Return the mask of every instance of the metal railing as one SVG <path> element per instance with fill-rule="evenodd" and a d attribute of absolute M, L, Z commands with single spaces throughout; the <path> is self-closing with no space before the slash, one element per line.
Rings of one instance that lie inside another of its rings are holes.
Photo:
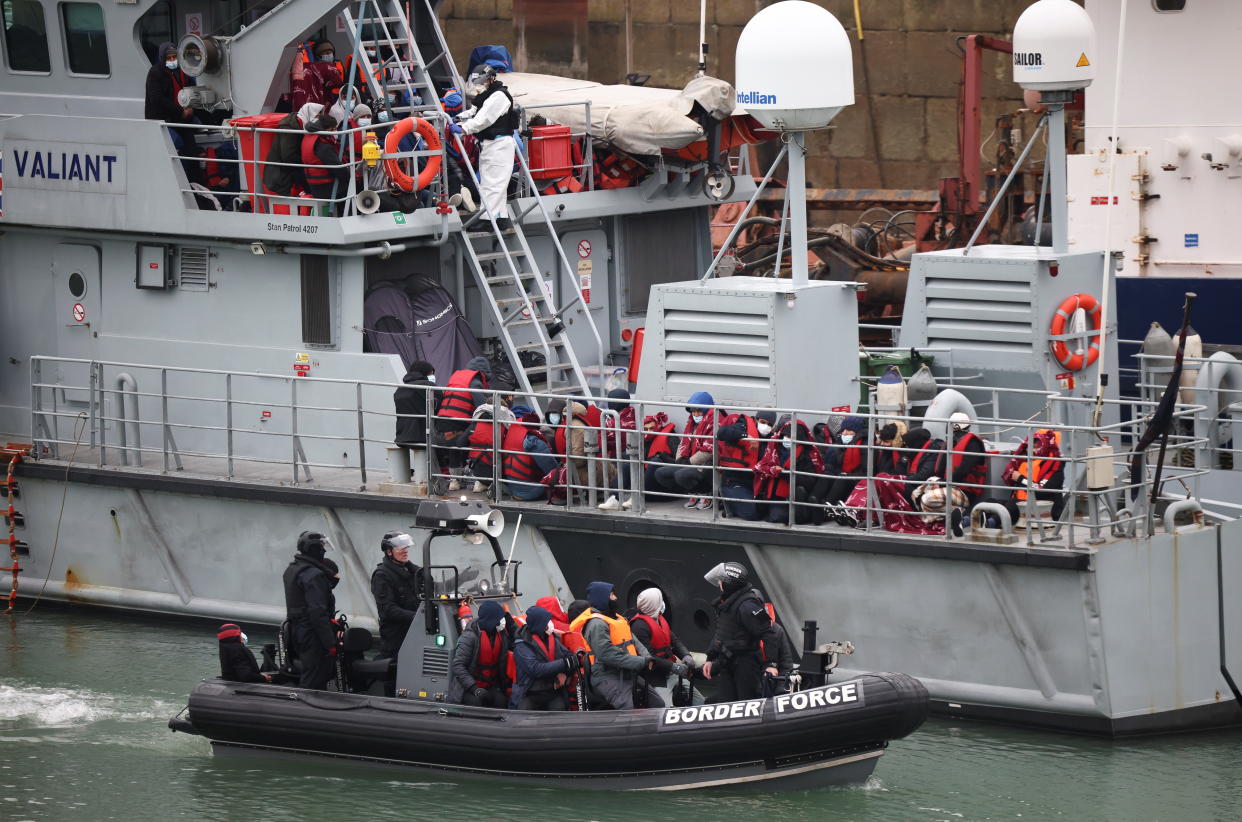
<path fill-rule="evenodd" d="M 526 430 L 548 446 L 540 481 L 521 482 L 506 473 L 506 462 L 529 451 L 506 448 L 501 425 L 480 437 L 487 422 L 436 413 L 446 388 L 377 381 L 345 380 L 34 356 L 31 362 L 31 430 L 37 456 L 56 460 L 62 447 L 87 445 L 97 465 L 167 473 L 182 471 L 243 481 L 299 485 L 310 482 L 342 489 L 366 488 L 400 421 L 413 422 L 425 444 L 414 448 L 421 472 L 438 492 L 451 482 L 481 483 L 488 498 L 542 503 L 550 495 L 563 497 L 568 508 L 591 511 L 614 495 L 634 514 L 662 513 L 667 517 L 760 519 L 749 506 L 764 506 L 767 527 L 815 529 L 828 517 L 847 513 L 865 533 L 914 533 L 954 539 L 950 504 L 939 510 L 910 503 L 920 478 L 877 470 L 880 461 L 895 457 L 899 466 L 921 454 L 902 445 L 879 446 L 876 437 L 887 422 L 920 427 L 919 416 L 852 413 L 866 423 L 857 445 L 797 433 L 843 415 L 816 409 L 737 407 L 705 409 L 719 421 L 734 413 L 776 412 L 779 424 L 772 437 L 742 440 L 775 483 L 757 483 L 754 470 L 721 467 L 716 425 L 698 432 L 677 424 L 677 450 L 668 454 L 657 449 L 658 435 L 645 427 L 681 417 L 684 404 L 636 399 L 610 409 L 609 400 L 538 393 L 539 399 L 566 401 L 565 418 L 557 424 L 533 423 Z M 1125 443 L 1136 441 L 1151 403 L 1127 399 L 1132 419 L 1095 428 L 1058 423 L 1093 401 L 1048 393 L 1044 412 L 1031 420 L 980 418 L 972 430 L 991 442 L 988 480 L 970 479 L 969 497 L 1001 504 L 1014 498 L 1013 478 L 997 477 L 1000 462 L 1011 463 L 1013 446 L 1042 429 L 1059 432 L 1061 452 L 1046 457 L 1026 453 L 1026 477 L 1034 476 L 1036 459 L 1060 464 L 1065 478 L 1063 488 L 1035 489 L 1017 509 L 1029 524 L 1025 544 L 1072 549 L 1107 539 L 1152 532 L 1155 525 L 1148 454 L 1139 454 L 1137 481 L 1128 479 L 1133 454 Z M 1174 454 L 1203 444 L 1192 435 L 1173 434 L 1163 472 L 1165 487 L 1183 486 L 1187 499 L 1197 499 L 1195 479 L 1206 471 L 1177 464 Z M 427 414 L 397 414 L 392 397 L 399 390 L 423 392 Z M 856 447 L 861 467 L 849 472 L 816 464 L 810 449 L 822 457 L 841 457 Z M 934 488 L 951 502 L 966 482 L 945 470 Z M 958 453 L 944 440 L 921 455 L 950 466 Z M 1086 481 L 1091 460 L 1103 460 L 1108 481 L 1092 488 Z M 480 396 L 498 409 L 515 400 L 505 392 L 484 388 Z M 1044 522 L 1038 497 L 1060 503 L 1060 519 Z M 682 512 L 674 503 L 702 499 L 710 514 Z M 794 458 L 788 459 L 775 436 L 786 423 Z M 1115 447 L 1107 454 L 1087 453 L 1087 446 L 1104 441 Z M 1188 419 L 1203 407 L 1183 407 L 1175 418 Z M 140 458 L 157 455 L 158 467 L 148 467 Z M 836 486 L 832 499 L 813 490 Z M 1013 542 L 1012 521 L 999 529 Z M 557 454 L 558 433 L 567 446 Z"/>

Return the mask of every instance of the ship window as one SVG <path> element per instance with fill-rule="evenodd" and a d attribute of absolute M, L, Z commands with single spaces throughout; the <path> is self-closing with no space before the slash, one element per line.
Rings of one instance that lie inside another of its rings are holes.
<path fill-rule="evenodd" d="M 1153 5 L 1156 11 L 1161 12 L 1180 12 L 1184 10 L 1187 4 L 1187 0 L 1153 0 Z"/>
<path fill-rule="evenodd" d="M 102 8 L 98 3 L 76 2 L 67 2 L 60 5 L 66 49 L 70 71 L 76 74 L 109 75 L 109 63 Z"/>
<path fill-rule="evenodd" d="M 9 67 L 12 71 L 50 73 L 50 62 L 42 4 L 36 0 L 2 0 L 5 41 Z"/>
<path fill-rule="evenodd" d="M 304 344 L 330 346 L 333 342 L 331 315 L 331 300 L 328 258 L 321 255 L 301 255 L 301 266 L 302 337 Z"/>
<path fill-rule="evenodd" d="M 158 0 L 138 19 L 137 30 L 139 43 L 144 53 L 152 64 L 156 63 L 159 45 L 166 42 L 177 42 L 173 28 L 172 8 L 168 0 Z"/>
<path fill-rule="evenodd" d="M 68 280 L 69 291 L 74 298 L 80 298 L 86 293 L 86 283 L 85 279 L 80 273 L 75 271 L 70 276 Z"/>

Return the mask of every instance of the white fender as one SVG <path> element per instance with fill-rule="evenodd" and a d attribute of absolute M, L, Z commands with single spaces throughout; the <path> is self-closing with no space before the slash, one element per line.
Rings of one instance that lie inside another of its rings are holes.
<path fill-rule="evenodd" d="M 1242 363 L 1229 353 L 1221 351 L 1212 355 L 1199 371 L 1195 383 L 1195 396 L 1199 404 L 1206 406 L 1206 410 L 1196 415 L 1194 425 L 1196 439 L 1207 438 L 1215 432 L 1219 415 L 1224 408 L 1242 401 Z"/>

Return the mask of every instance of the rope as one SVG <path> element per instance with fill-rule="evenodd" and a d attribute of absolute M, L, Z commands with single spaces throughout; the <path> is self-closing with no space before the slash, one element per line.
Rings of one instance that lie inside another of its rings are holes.
<path fill-rule="evenodd" d="M 5 614 L 12 613 L 15 607 L 18 587 L 18 578 L 20 570 L 17 547 L 18 541 L 15 534 L 17 520 L 14 508 L 15 492 L 14 472 L 17 464 L 21 460 L 22 452 L 15 452 L 10 457 L 6 477 L 7 497 L 8 541 L 10 548 L 11 570 L 11 589 L 8 599 L 8 605 Z"/>
<path fill-rule="evenodd" d="M 36 597 L 29 608 L 24 612 L 23 616 L 30 614 L 41 599 L 45 592 L 50 579 L 59 542 L 59 537 L 69 486 L 69 475 L 78 448 L 86 428 L 87 418 L 86 412 L 80 412 L 75 421 L 75 442 L 65 469 L 64 477 L 62 481 L 63 489 L 54 537 L 51 555 L 49 559 L 47 574 Z"/>

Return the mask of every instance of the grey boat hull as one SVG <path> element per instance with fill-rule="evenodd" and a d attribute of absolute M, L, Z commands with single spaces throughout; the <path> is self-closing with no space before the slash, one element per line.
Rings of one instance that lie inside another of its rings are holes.
<path fill-rule="evenodd" d="M 1232 725 L 1242 720 L 1236 688 L 1242 663 L 1242 551 L 1242 522 L 1186 529 L 1141 540 L 1119 540 L 1089 552 L 876 536 L 844 529 L 788 530 L 730 522 L 694 524 L 648 517 L 587 515 L 547 506 L 500 506 L 511 525 L 500 542 L 523 562 L 519 586 L 525 603 L 552 593 L 568 601 L 592 579 L 609 579 L 625 597 L 652 583 L 665 588 L 674 627 L 691 647 L 703 648 L 715 618 L 702 570 L 726 558 L 748 562 L 797 645 L 803 620 L 816 619 L 824 639 L 851 639 L 859 650 L 842 663 L 842 672 L 904 670 L 922 680 L 937 708 L 954 715 L 1116 735 Z M 54 537 L 66 474 L 63 466 L 24 464 L 19 469 L 32 554 L 25 560 L 18 594 L 102 606 L 274 624 L 284 616 L 279 576 L 292 554 L 291 536 L 307 528 L 325 528 L 337 546 L 343 571 L 337 604 L 357 626 L 374 626 L 369 580 L 381 533 L 413 521 L 413 500 L 391 496 L 260 485 L 111 469 L 71 468 L 59 541 Z M 445 560 L 466 566 L 465 555 Z"/>

